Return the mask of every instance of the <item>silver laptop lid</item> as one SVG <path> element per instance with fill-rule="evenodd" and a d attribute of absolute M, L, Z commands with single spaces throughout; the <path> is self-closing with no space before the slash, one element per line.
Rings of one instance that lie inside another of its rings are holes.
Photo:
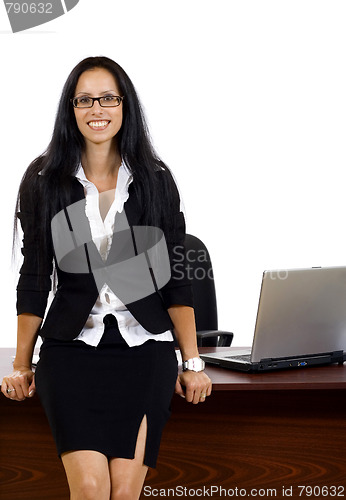
<path fill-rule="evenodd" d="M 263 274 L 261 291 L 252 350 L 251 360 L 257 362 L 265 358 L 275 358 L 313 354 L 346 350 L 346 267 L 320 268 L 266 271 Z"/>

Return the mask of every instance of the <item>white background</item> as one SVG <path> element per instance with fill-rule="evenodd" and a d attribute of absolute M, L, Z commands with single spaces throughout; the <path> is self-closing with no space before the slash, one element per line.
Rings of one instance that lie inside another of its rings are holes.
<path fill-rule="evenodd" d="M 1 292 L 2 322 L 0 346 L 15 346 L 16 332 L 15 290 L 17 277 L 10 258 L 13 210 L 19 182 L 28 164 L 46 148 L 50 139 L 60 92 L 69 72 L 82 58 L 92 55 L 106 55 L 121 64 L 134 82 L 146 110 L 154 143 L 159 153 L 172 169 L 178 181 L 185 203 L 188 231 L 200 237 L 209 248 L 213 262 L 217 291 L 220 328 L 235 331 L 234 345 L 249 345 L 252 339 L 262 272 L 266 269 L 345 264 L 345 210 L 346 64 L 346 5 L 344 1 L 272 0 L 175 0 L 129 0 L 121 2 L 113 0 L 80 0 L 79 4 L 67 14 L 49 23 L 22 33 L 11 34 L 4 5 L 0 4 L 1 77 L 0 81 L 1 195 Z"/>

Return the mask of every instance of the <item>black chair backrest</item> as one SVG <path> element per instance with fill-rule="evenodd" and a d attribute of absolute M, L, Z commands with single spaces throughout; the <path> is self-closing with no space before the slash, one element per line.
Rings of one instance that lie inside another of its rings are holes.
<path fill-rule="evenodd" d="M 218 325 L 217 308 L 215 288 L 211 260 L 207 249 L 203 242 L 193 235 L 186 234 L 185 243 L 187 258 L 186 266 L 187 265 L 188 273 L 191 278 L 193 291 L 196 322 L 196 327 L 197 331 L 204 330 L 218 330 Z"/>

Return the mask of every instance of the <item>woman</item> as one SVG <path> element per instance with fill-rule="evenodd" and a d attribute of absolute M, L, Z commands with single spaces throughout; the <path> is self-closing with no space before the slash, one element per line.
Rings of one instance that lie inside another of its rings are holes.
<path fill-rule="evenodd" d="M 190 282 L 180 275 L 185 226 L 177 190 L 170 171 L 153 151 L 139 102 L 133 84 L 120 66 L 106 57 L 91 57 L 80 62 L 68 77 L 61 96 L 52 139 L 46 152 L 31 163 L 22 180 L 16 205 L 24 234 L 22 251 L 24 259 L 17 288 L 18 341 L 13 373 L 2 380 L 2 393 L 12 400 L 21 401 L 37 392 L 45 409 L 68 480 L 72 499 L 138 499 L 149 467 L 155 467 L 162 430 L 170 412 L 170 401 L 174 390 L 193 404 L 204 401 L 211 392 L 211 385 L 198 354 Z M 160 244 L 161 260 L 169 263 L 169 275 L 156 273 L 156 265 L 150 263 L 151 247 Z M 178 377 L 172 330 L 177 337 L 186 369 Z M 39 334 L 43 339 L 35 377 L 31 369 L 32 352 Z M 138 230 L 142 228 L 160 228 L 152 241 L 138 240 Z M 52 276 L 56 292 L 43 323 Z M 175 272 L 174 259 L 176 253 L 179 260 L 179 274 Z M 163 258 L 162 233 L 168 259 Z"/>

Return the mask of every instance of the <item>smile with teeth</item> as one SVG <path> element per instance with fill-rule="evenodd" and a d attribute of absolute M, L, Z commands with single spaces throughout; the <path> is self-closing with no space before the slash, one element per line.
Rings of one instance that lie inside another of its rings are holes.
<path fill-rule="evenodd" d="M 99 121 L 94 121 L 88 122 L 88 125 L 93 129 L 101 130 L 106 128 L 110 122 L 111 121 L 105 120 L 97 120 Z"/>

